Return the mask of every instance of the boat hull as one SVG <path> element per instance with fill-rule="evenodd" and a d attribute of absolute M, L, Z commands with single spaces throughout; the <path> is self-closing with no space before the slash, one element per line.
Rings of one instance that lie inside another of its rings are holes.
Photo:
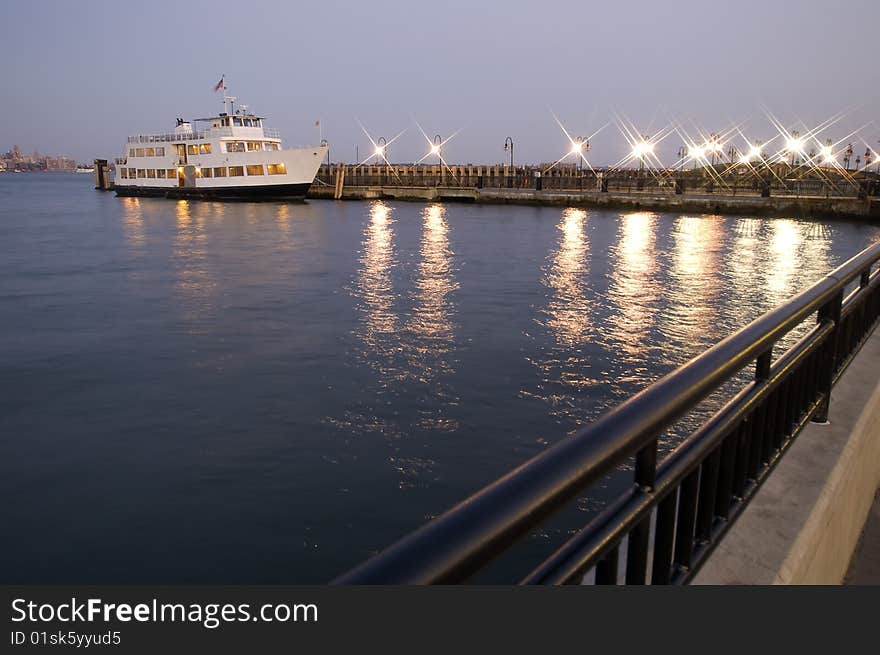
<path fill-rule="evenodd" d="M 115 189 L 117 196 L 132 197 L 161 197 L 173 199 L 215 200 L 232 201 L 277 201 L 304 200 L 311 184 L 312 183 L 302 183 L 271 185 L 239 186 L 202 188 L 182 187 L 157 187 L 126 185 L 117 185 Z"/>

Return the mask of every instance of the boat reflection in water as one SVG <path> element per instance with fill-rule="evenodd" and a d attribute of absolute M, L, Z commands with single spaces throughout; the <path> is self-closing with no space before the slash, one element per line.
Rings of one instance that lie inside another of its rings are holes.
<path fill-rule="evenodd" d="M 213 301 L 216 283 L 212 278 L 208 268 L 206 246 L 207 237 L 205 227 L 204 212 L 209 211 L 207 207 L 199 207 L 197 213 L 193 216 L 191 202 L 187 200 L 178 200 L 176 204 L 176 220 L 177 230 L 174 241 L 173 258 L 176 274 L 175 290 L 182 306 L 184 321 L 190 334 L 205 334 L 209 332 L 212 321 Z"/>
<path fill-rule="evenodd" d="M 143 214 L 140 199 L 135 197 L 127 197 L 122 199 L 122 223 L 125 236 L 133 254 L 140 254 L 145 244 L 145 234 Z"/>

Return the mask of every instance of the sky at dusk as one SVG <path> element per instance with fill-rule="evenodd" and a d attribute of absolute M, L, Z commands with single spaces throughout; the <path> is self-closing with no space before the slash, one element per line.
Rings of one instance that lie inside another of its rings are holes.
<path fill-rule="evenodd" d="M 690 0 L 601 2 L 558 0 L 554 2 L 403 2 L 380 0 L 353 2 L 163 2 L 4 2 L 0 8 L 2 109 L 0 152 L 17 145 L 24 151 L 69 155 L 81 161 L 120 155 L 127 134 L 172 131 L 177 115 L 192 119 L 221 111 L 220 95 L 211 90 L 224 72 L 230 92 L 280 130 L 287 146 L 318 142 L 317 119 L 335 160 L 354 161 L 357 146 L 362 159 L 370 147 L 358 121 L 376 138 L 405 132 L 389 148 L 392 161 L 407 162 L 421 158 L 429 148 L 415 121 L 432 137 L 460 132 L 443 149 L 451 163 L 497 163 L 508 159 L 502 148 L 506 136 L 513 137 L 517 162 L 553 161 L 568 149 L 568 141 L 554 119 L 554 112 L 573 137 L 593 135 L 590 161 L 599 166 L 616 162 L 629 150 L 618 126 L 623 121 L 640 133 L 654 134 L 675 125 L 692 136 L 739 126 L 744 137 L 765 141 L 777 132 L 764 113 L 769 110 L 785 128 L 805 130 L 842 111 L 843 117 L 819 137 L 851 140 L 859 147 L 879 148 L 880 130 L 880 3 L 876 0 L 824 1 L 741 0 L 731 3 Z M 661 160 L 671 164 L 683 140 L 674 130 L 657 146 Z"/>

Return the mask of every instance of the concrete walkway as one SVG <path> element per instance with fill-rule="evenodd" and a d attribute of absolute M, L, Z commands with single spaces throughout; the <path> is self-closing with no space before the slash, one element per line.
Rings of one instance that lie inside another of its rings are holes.
<path fill-rule="evenodd" d="M 880 585 L 880 491 L 879 489 L 869 513 L 865 528 L 849 569 L 845 582 L 846 584 L 865 585 Z"/>
<path fill-rule="evenodd" d="M 839 584 L 845 581 L 860 535 L 864 534 L 862 553 L 856 564 L 853 582 L 863 581 L 863 561 L 874 561 L 874 575 L 880 574 L 880 509 L 875 498 L 880 474 L 880 330 L 876 328 L 832 391 L 829 424 L 809 423 L 694 579 L 695 584 Z M 873 528 L 865 530 L 865 516 L 875 517 Z"/>

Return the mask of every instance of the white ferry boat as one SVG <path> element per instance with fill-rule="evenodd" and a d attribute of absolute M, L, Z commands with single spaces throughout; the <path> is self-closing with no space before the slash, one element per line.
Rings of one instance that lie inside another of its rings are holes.
<path fill-rule="evenodd" d="M 247 112 L 246 105 L 235 109 L 235 97 L 224 97 L 224 112 L 214 116 L 186 121 L 179 118 L 173 133 L 129 136 L 127 140 L 124 156 L 115 160 L 114 188 L 118 196 L 152 196 L 180 198 L 235 200 L 303 200 L 327 152 L 327 145 L 284 149 L 278 131 L 264 126 L 264 118 Z"/>

